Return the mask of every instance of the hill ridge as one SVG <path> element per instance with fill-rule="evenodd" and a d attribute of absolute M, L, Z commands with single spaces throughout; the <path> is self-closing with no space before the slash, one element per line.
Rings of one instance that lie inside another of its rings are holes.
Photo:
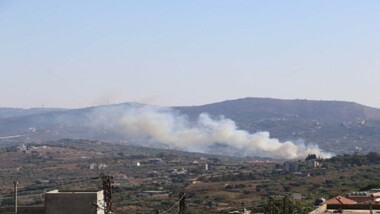
<path fill-rule="evenodd" d="M 260 131 L 269 131 L 272 137 L 285 141 L 287 140 L 318 144 L 323 149 L 338 153 L 353 152 L 358 150 L 369 151 L 380 151 L 380 110 L 353 102 L 297 99 L 293 100 L 268 98 L 259 98 L 248 97 L 240 99 L 230 100 L 196 106 L 169 107 L 176 114 L 185 115 L 192 121 L 196 121 L 201 113 L 207 113 L 214 119 L 221 115 L 234 121 L 239 129 L 254 133 Z M 65 138 L 97 140 L 102 140 L 116 142 L 141 143 L 142 140 L 130 139 L 115 131 L 108 124 L 123 116 L 123 112 L 132 106 L 150 106 L 144 103 L 123 103 L 74 109 L 64 109 L 41 112 L 34 114 L 25 112 L 21 115 L 10 117 L 0 117 L 0 137 L 13 136 L 22 136 L 13 140 L 24 141 L 38 141 L 57 140 Z M 111 111 L 113 116 L 104 119 Z"/>

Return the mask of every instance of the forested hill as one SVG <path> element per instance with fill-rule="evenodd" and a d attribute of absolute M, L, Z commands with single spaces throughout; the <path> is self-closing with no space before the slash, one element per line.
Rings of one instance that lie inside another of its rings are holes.
<path fill-rule="evenodd" d="M 282 141 L 289 140 L 317 144 L 323 149 L 337 153 L 350 153 L 358 151 L 380 151 L 380 110 L 351 102 L 333 101 L 287 100 L 264 98 L 244 98 L 199 106 L 173 107 L 175 111 L 187 115 L 191 120 L 196 120 L 200 113 L 207 113 L 216 119 L 222 115 L 226 118 L 234 120 L 239 129 L 254 133 L 258 131 L 269 131 L 272 137 L 278 138 Z M 101 140 L 113 142 L 136 142 L 109 126 L 116 121 L 123 115 L 123 111 L 145 105 L 134 103 L 121 103 L 123 104 L 98 106 L 79 109 L 10 109 L 0 108 L 0 141 L 12 139 L 16 141 L 36 141 L 55 140 L 67 138 L 78 139 Z M 139 141 L 140 146 L 142 141 Z"/>
<path fill-rule="evenodd" d="M 380 151 L 380 110 L 362 105 L 353 102 L 337 101 L 290 100 L 286 100 L 266 98 L 242 98 L 244 99 L 231 100 L 199 106 L 181 107 L 175 108 L 182 113 L 188 115 L 195 120 L 200 113 L 205 112 L 213 116 L 223 115 L 235 121 L 240 129 L 247 130 L 251 132 L 262 131 L 269 131 L 273 137 L 279 138 L 283 140 L 303 141 L 307 143 L 314 143 L 325 149 L 340 153 L 359 151 Z"/>
<path fill-rule="evenodd" d="M 264 120 L 272 118 L 288 118 L 304 120 L 333 121 L 344 121 L 367 120 L 380 120 L 380 109 L 372 108 L 352 102 L 336 101 L 328 101 L 298 100 L 287 100 L 267 98 L 242 98 L 244 99 L 231 100 L 210 104 L 198 106 L 181 107 L 177 107 L 181 112 L 193 116 L 205 112 L 216 115 L 225 115 L 226 117 L 234 119 L 238 121 L 241 119 L 248 118 L 252 120 Z"/>

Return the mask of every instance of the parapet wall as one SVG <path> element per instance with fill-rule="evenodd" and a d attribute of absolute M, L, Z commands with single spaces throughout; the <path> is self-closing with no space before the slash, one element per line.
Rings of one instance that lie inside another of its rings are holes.
<path fill-rule="evenodd" d="M 18 207 L 18 214 L 44 214 L 44 207 Z M 14 213 L 14 207 L 8 207 L 6 208 L 0 208 L 0 213 Z"/>

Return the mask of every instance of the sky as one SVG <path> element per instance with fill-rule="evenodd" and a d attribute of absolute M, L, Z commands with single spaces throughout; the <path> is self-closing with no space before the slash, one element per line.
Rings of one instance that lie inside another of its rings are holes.
<path fill-rule="evenodd" d="M 112 103 L 137 102 L 167 106 L 199 105 L 226 100 L 247 97 L 268 97 L 286 99 L 334 100 L 352 101 L 374 107 L 380 107 L 380 0 L 355 1 L 345 0 L 298 1 L 212 0 L 171 1 L 167 0 L 109 0 L 105 1 L 49 0 L 32 1 L 28 0 L 0 0 L 0 107 L 52 107 L 75 108 Z"/>

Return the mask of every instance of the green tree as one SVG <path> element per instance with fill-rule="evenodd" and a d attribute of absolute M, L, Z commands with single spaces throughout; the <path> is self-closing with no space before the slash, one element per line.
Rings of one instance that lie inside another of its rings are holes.
<path fill-rule="evenodd" d="M 263 203 L 261 208 L 263 209 L 265 214 L 270 214 L 268 213 L 277 214 L 291 214 L 295 213 L 300 214 L 305 214 L 309 213 L 312 209 L 311 206 L 301 204 L 301 203 L 291 200 L 290 200 L 286 197 L 278 197 L 267 200 L 267 203 Z"/>

